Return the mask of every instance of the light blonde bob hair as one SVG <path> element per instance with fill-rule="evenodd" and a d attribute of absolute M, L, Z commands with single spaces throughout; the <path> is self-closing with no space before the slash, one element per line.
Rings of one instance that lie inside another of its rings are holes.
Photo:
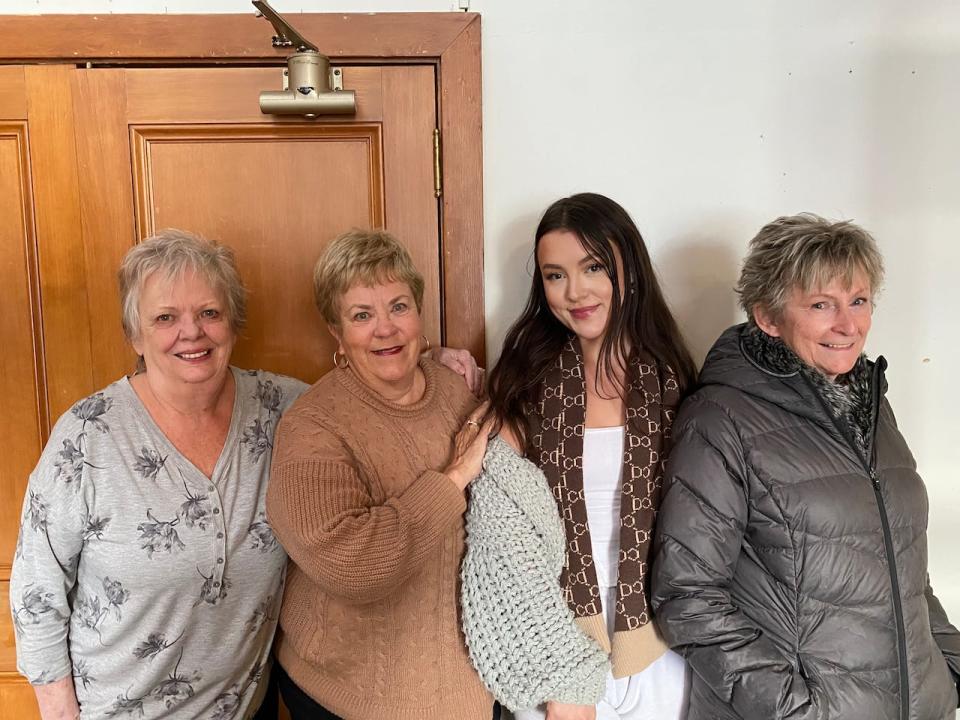
<path fill-rule="evenodd" d="M 418 312 L 422 310 L 424 279 L 415 266 L 407 250 L 388 231 L 352 229 L 333 240 L 323 252 L 315 265 L 313 275 L 314 298 L 321 315 L 328 324 L 334 327 L 340 327 L 339 305 L 341 297 L 354 285 L 372 286 L 386 282 L 401 282 L 407 284 L 413 295 Z"/>
<path fill-rule="evenodd" d="M 182 230 L 165 228 L 127 251 L 118 272 L 123 331 L 130 342 L 139 339 L 140 332 L 139 304 L 145 281 L 159 271 L 165 279 L 178 279 L 186 272 L 191 270 L 204 278 L 213 290 L 220 294 L 225 304 L 225 316 L 236 334 L 245 327 L 247 294 L 236 265 L 235 255 L 231 249 Z"/>
<path fill-rule="evenodd" d="M 849 287 L 858 270 L 865 275 L 870 284 L 871 300 L 878 293 L 883 281 L 884 270 L 882 257 L 871 234 L 850 221 L 831 221 L 811 213 L 780 217 L 764 226 L 750 242 L 736 288 L 741 307 L 752 323 L 755 309 L 760 308 L 779 318 L 789 295 L 798 287 L 803 293 L 827 285 L 839 278 Z"/>

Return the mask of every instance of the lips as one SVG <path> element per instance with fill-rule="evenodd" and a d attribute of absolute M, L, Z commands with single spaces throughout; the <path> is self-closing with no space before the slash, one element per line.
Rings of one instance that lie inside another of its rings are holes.
<path fill-rule="evenodd" d="M 842 344 L 838 344 L 820 343 L 821 347 L 823 347 L 832 350 L 838 350 L 842 351 L 851 349 L 854 345 L 853 343 Z"/>
<path fill-rule="evenodd" d="M 578 308 L 574 308 L 569 310 L 570 315 L 575 319 L 582 320 L 587 318 L 597 310 L 601 306 L 598 304 L 593 306 Z"/>
<path fill-rule="evenodd" d="M 390 356 L 398 354 L 402 351 L 404 346 L 400 345 L 377 350 L 370 351 L 375 355 L 382 357 Z"/>
<path fill-rule="evenodd" d="M 209 349 L 196 351 L 175 353 L 176 356 L 183 360 L 189 361 L 202 359 L 209 356 L 213 352 Z"/>

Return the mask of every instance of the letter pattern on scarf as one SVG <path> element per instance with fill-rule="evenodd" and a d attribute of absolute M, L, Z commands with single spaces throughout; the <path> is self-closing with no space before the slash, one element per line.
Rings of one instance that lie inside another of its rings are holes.
<path fill-rule="evenodd" d="M 655 519 L 662 493 L 663 463 L 679 398 L 678 380 L 672 370 L 644 352 L 634 353 L 629 364 L 626 393 L 626 425 L 621 492 L 618 579 L 614 632 L 635 630 L 649 623 L 649 557 Z M 527 408 L 531 442 L 529 459 L 540 466 L 548 480 L 564 524 L 567 539 L 566 564 L 561 580 L 567 602 L 577 618 L 601 615 L 600 591 L 592 556 L 583 483 L 583 444 L 586 396 L 583 364 L 576 338 L 571 338 L 542 380 L 539 401 Z"/>

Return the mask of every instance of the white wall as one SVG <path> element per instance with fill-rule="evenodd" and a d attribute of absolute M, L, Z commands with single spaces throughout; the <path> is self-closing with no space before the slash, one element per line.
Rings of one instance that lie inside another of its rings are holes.
<path fill-rule="evenodd" d="M 651 248 L 673 306 L 699 361 L 723 327 L 740 319 L 731 290 L 746 243 L 762 224 L 778 215 L 808 210 L 834 218 L 852 218 L 874 233 L 886 258 L 889 273 L 867 349 L 888 356 L 891 401 L 927 482 L 930 499 L 930 571 L 935 588 L 956 623 L 960 623 L 960 565 L 953 554 L 960 508 L 960 388 L 948 379 L 960 352 L 960 326 L 952 293 L 960 276 L 960 5 L 950 0 L 904 3 L 897 0 L 809 0 L 805 2 L 616 0 L 587 3 L 574 0 L 472 0 L 470 8 L 483 14 L 486 298 L 490 358 L 495 358 L 505 330 L 524 302 L 530 278 L 524 272 L 538 215 L 553 198 L 586 189 L 609 194 L 631 211 Z M 248 12 L 252 7 L 242 0 L 4 0 L 0 12 Z M 275 0 L 279 12 L 445 11 L 457 8 L 460 0 Z"/>

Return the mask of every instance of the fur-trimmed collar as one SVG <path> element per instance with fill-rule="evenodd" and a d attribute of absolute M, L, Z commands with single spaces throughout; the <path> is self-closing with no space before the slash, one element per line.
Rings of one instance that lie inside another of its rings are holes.
<path fill-rule="evenodd" d="M 871 384 L 873 364 L 862 354 L 851 370 L 831 381 L 822 373 L 802 361 L 781 339 L 769 336 L 753 323 L 747 323 L 740 336 L 740 346 L 745 358 L 764 373 L 783 378 L 801 375 L 821 398 L 835 421 L 839 424 L 844 435 L 853 440 L 860 453 L 865 457 L 869 451 L 872 434 L 874 413 Z"/>

